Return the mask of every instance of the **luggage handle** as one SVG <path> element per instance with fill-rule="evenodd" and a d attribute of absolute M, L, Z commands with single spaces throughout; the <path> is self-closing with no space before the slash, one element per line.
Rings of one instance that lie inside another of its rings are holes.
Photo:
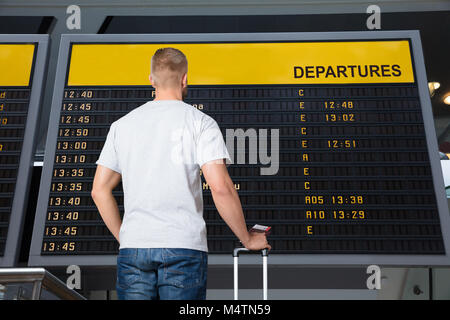
<path fill-rule="evenodd" d="M 238 264 L 239 254 L 242 253 L 248 253 L 257 252 L 248 249 L 244 247 L 238 247 L 240 248 L 236 248 L 233 250 L 234 268 L 234 300 L 238 300 Z M 267 300 L 267 296 L 268 286 L 267 282 L 268 278 L 267 273 L 267 264 L 268 250 L 269 249 L 265 248 L 261 250 L 260 250 L 262 255 L 263 261 L 263 300 Z"/>
<path fill-rule="evenodd" d="M 246 252 L 250 253 L 254 252 L 261 251 L 262 256 L 268 256 L 268 250 L 269 249 L 265 248 L 261 250 L 251 250 L 244 247 L 238 247 L 233 250 L 233 257 L 239 257 L 239 254 L 242 252 Z"/>

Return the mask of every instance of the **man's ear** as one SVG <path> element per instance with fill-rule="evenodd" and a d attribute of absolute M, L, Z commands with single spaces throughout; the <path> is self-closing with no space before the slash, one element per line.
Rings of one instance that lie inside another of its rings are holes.
<path fill-rule="evenodd" d="M 182 77 L 182 87 L 186 87 L 187 85 L 187 73 L 185 73 Z"/>
<path fill-rule="evenodd" d="M 150 82 L 153 87 L 155 88 L 155 85 L 154 80 L 152 76 L 152 74 L 150 74 L 149 77 Z"/>

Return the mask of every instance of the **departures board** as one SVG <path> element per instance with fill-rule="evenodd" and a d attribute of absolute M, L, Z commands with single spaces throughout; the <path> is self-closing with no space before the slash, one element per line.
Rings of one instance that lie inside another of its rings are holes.
<path fill-rule="evenodd" d="M 153 98 L 154 91 L 149 82 L 150 58 L 159 47 L 175 47 L 184 52 L 188 60 L 188 94 L 185 101 L 214 118 L 221 128 L 233 161 L 228 169 L 240 197 L 247 223 L 273 226 L 269 240 L 272 246 L 271 263 L 348 265 L 374 263 L 386 265 L 449 265 L 449 214 L 445 197 L 419 34 L 415 31 L 378 32 L 139 35 L 64 35 L 61 42 L 49 130 L 29 265 L 115 265 L 119 245 L 104 225 L 90 195 L 97 160 L 111 123 Z M 231 263 L 230 253 L 238 241 L 221 219 L 214 205 L 208 185 L 203 181 L 204 209 L 211 265 Z M 120 185 L 113 191 L 121 212 L 125 210 L 122 189 Z M 257 144 L 246 142 L 246 136 L 257 136 Z M 268 147 L 265 153 L 260 153 L 265 143 Z"/>
<path fill-rule="evenodd" d="M 18 257 L 25 213 L 33 164 L 35 134 L 41 100 L 42 84 L 45 74 L 48 39 L 48 35 L 0 35 L 0 266 L 14 266 Z"/>

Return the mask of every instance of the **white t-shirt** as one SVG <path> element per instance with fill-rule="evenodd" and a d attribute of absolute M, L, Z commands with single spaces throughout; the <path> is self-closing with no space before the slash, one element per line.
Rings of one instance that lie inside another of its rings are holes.
<path fill-rule="evenodd" d="M 183 248 L 207 251 L 206 226 L 203 217 L 203 202 L 201 180 L 199 169 L 204 163 L 219 159 L 225 159 L 227 163 L 231 162 L 223 137 L 215 120 L 188 104 L 178 100 L 149 101 L 112 123 L 99 158 L 96 163 L 109 168 L 121 174 L 124 194 L 124 214 L 119 236 L 120 248 Z"/>

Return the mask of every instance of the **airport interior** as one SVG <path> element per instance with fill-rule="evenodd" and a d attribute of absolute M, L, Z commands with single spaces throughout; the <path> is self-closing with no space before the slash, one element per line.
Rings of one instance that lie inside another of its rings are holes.
<path fill-rule="evenodd" d="M 218 214 L 208 183 L 202 177 L 203 211 L 208 241 L 207 300 L 236 300 L 236 285 L 239 278 L 239 300 L 450 300 L 450 0 L 399 0 L 391 1 L 339 0 L 229 0 L 77 0 L 0 0 L 0 300 L 117 300 L 117 256 L 120 246 L 106 227 L 91 196 L 96 163 L 112 123 L 156 96 L 149 79 L 150 59 L 159 47 L 176 47 L 186 54 L 188 61 L 188 91 L 183 101 L 212 117 L 219 126 L 234 162 L 227 167 L 241 202 L 247 225 L 271 226 L 267 239 L 272 248 L 269 252 L 235 254 L 240 242 Z M 113 192 L 120 211 L 124 215 L 124 194 L 121 184 Z"/>

